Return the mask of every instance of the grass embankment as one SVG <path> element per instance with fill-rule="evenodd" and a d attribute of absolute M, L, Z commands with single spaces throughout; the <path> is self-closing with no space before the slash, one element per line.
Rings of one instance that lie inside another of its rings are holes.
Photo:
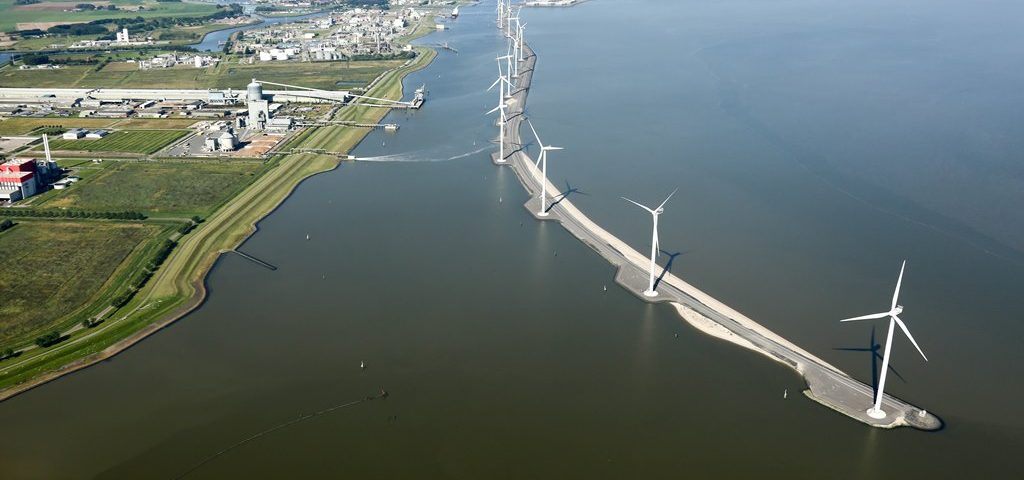
<path fill-rule="evenodd" d="M 111 315 L 100 326 L 78 332 L 62 343 L 50 348 L 30 350 L 25 356 L 3 361 L 0 365 L 0 399 L 6 398 L 51 379 L 108 357 L 182 316 L 200 304 L 204 295 L 203 280 L 220 253 L 234 248 L 254 231 L 256 223 L 280 204 L 302 180 L 314 174 L 335 168 L 340 161 L 336 155 L 294 154 L 276 157 L 269 162 L 264 173 L 216 211 L 191 233 L 182 238 L 179 244 L 149 282 L 125 305 Z M 424 50 L 422 55 L 401 70 L 389 73 L 369 92 L 371 96 L 399 99 L 402 93 L 401 78 L 408 72 L 425 67 L 434 56 L 434 51 Z M 387 113 L 386 109 L 363 107 L 345 107 L 339 117 L 363 123 L 377 123 Z M 329 142 L 333 150 L 346 153 L 356 146 L 368 130 L 351 128 L 359 134 L 344 133 L 340 138 Z M 301 135 L 291 142 L 295 147 L 309 148 L 310 135 Z"/>
<path fill-rule="evenodd" d="M 176 16 L 177 17 L 206 15 L 216 12 L 216 7 L 212 4 L 177 2 L 165 2 L 130 0 L 98 0 L 92 3 L 88 0 L 59 2 L 48 1 L 29 5 L 16 5 L 13 0 L 0 0 L 0 31 L 8 32 L 16 30 L 19 23 L 47 23 L 51 22 L 70 23 L 89 22 L 95 20 L 109 18 L 143 17 L 148 18 Z M 66 11 L 74 8 L 77 3 L 112 4 L 117 6 L 119 10 Z M 143 5 L 145 10 L 136 11 L 131 7 Z"/>
<path fill-rule="evenodd" d="M 177 214 L 184 217 L 193 215 L 206 216 L 250 182 L 265 165 L 258 162 L 182 162 L 163 161 L 159 162 L 111 162 L 99 173 L 87 178 L 58 195 L 33 206 L 48 208 L 67 208 L 90 211 L 141 211 L 148 215 L 161 214 Z"/>
<path fill-rule="evenodd" d="M 93 65 L 69 65 L 56 70 L 23 70 L 10 66 L 0 67 L 0 87 L 70 88 L 170 88 L 193 89 L 224 88 L 242 89 L 255 78 L 265 81 L 323 89 L 347 88 L 357 85 L 364 85 L 384 72 L 402 64 L 406 60 L 375 60 L 371 61 L 293 62 L 259 62 L 252 64 L 239 64 L 233 61 L 223 61 L 214 66 L 198 69 L 191 66 L 178 66 L 170 68 L 140 70 L 135 63 L 111 62 L 98 72 Z M 278 88 L 267 85 L 268 90 Z"/>
<path fill-rule="evenodd" d="M 51 150 L 63 151 L 108 152 L 119 152 L 149 154 L 153 154 L 172 142 L 188 134 L 187 130 L 123 130 L 110 133 L 103 138 L 95 139 L 86 138 L 71 140 L 56 138 L 49 141 Z"/>
<path fill-rule="evenodd" d="M 53 320 L 73 313 L 101 291 L 103 286 L 129 255 L 145 240 L 153 236 L 161 229 L 157 226 L 125 222 L 107 222 L 18 220 L 17 226 L 0 234 L 0 287 L 0 342 L 6 344 L 10 341 L 53 326 Z"/>

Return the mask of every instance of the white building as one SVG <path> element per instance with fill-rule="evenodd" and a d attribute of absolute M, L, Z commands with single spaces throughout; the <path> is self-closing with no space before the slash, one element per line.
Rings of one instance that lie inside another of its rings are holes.
<path fill-rule="evenodd" d="M 129 43 L 130 41 L 128 32 L 128 28 L 124 28 L 116 33 L 116 42 L 121 43 Z"/>

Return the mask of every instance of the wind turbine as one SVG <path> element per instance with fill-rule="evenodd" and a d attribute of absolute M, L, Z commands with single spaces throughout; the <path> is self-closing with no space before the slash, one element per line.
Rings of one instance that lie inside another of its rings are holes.
<path fill-rule="evenodd" d="M 512 32 L 505 35 L 508 39 L 508 43 L 507 56 L 508 54 L 510 63 L 511 77 L 518 78 L 518 62 L 513 60 L 518 58 L 518 42 Z"/>
<path fill-rule="evenodd" d="M 505 0 L 498 0 L 497 7 L 497 13 L 498 17 L 497 20 L 497 24 L 499 29 L 502 27 L 505 9 Z"/>
<path fill-rule="evenodd" d="M 902 265 L 889 311 L 841 320 L 843 322 L 877 319 L 889 317 L 890 319 L 879 382 L 873 405 L 866 413 L 873 418 L 878 419 L 885 418 L 886 413 L 880 408 L 884 393 L 884 387 L 888 370 L 893 337 L 894 328 L 897 324 L 903 332 L 927 362 L 927 358 L 904 323 L 898 316 L 903 310 L 903 306 L 898 304 L 898 297 L 906 262 L 905 259 Z"/>
<path fill-rule="evenodd" d="M 503 103 L 499 103 L 499 105 L 493 109 L 487 112 L 488 115 L 496 111 L 500 111 L 499 136 L 499 157 L 497 161 L 499 163 L 505 163 L 504 146 L 504 139 L 505 125 L 507 118 L 505 113 L 506 105 Z"/>
<path fill-rule="evenodd" d="M 513 66 L 513 61 L 512 63 L 513 56 L 510 54 L 506 54 L 508 55 L 496 57 L 496 61 L 506 60 L 506 70 L 504 76 L 505 82 L 509 87 L 505 98 L 510 98 L 512 95 L 512 91 L 513 85 L 511 81 Z M 500 70 L 500 62 L 499 64 L 499 72 Z"/>
<path fill-rule="evenodd" d="M 505 99 L 511 96 L 513 86 L 508 80 L 502 72 L 500 61 L 505 57 L 499 57 L 496 59 L 498 62 L 498 68 L 499 76 L 486 91 L 490 91 L 495 85 L 499 85 L 499 103 L 503 103 Z M 505 88 L 506 83 L 508 86 L 508 92 L 506 95 Z"/>
<path fill-rule="evenodd" d="M 642 293 L 648 297 L 654 297 L 658 295 L 654 288 L 655 280 L 656 256 L 659 250 L 658 223 L 658 218 L 664 211 L 663 207 L 678 190 L 678 187 L 655 209 L 649 208 L 637 202 L 625 197 L 620 197 L 625 200 L 636 205 L 652 214 L 653 224 L 652 243 L 650 260 L 649 287 Z"/>
<path fill-rule="evenodd" d="M 524 31 L 527 24 L 526 22 L 521 25 L 519 25 L 518 30 L 519 60 L 520 62 L 524 61 L 523 52 L 523 41 Z M 517 22 L 518 24 L 518 19 Z"/>
<path fill-rule="evenodd" d="M 546 174 L 547 156 L 547 151 L 563 150 L 562 147 L 547 146 L 543 144 L 529 118 L 527 121 L 541 149 L 538 160 L 540 164 L 542 172 L 542 188 L 540 198 L 540 209 L 537 213 L 537 215 L 543 217 L 548 215 L 546 203 L 547 198 L 546 193 L 547 178 Z"/>

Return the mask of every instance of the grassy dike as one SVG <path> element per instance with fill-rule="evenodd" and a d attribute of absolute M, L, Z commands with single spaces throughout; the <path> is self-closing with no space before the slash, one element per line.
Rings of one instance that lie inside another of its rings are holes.
<path fill-rule="evenodd" d="M 235 248 L 256 231 L 256 224 L 284 201 L 304 179 L 337 167 L 340 162 L 339 156 L 303 153 L 278 156 L 271 160 L 261 176 L 215 212 L 192 232 L 180 239 L 179 244 L 153 277 L 129 303 L 107 316 L 103 323 L 91 329 L 75 331 L 68 340 L 46 349 L 30 349 L 21 356 L 0 362 L 0 401 L 49 381 L 115 355 L 151 334 L 184 316 L 202 304 L 206 295 L 205 278 L 220 254 Z M 311 148 L 311 142 L 328 140 L 334 151 L 347 153 L 363 139 L 370 129 L 350 127 L 322 127 L 299 135 L 290 142 L 291 148 Z M 402 80 L 407 74 L 426 67 L 437 54 L 433 49 L 417 48 L 419 55 L 407 64 L 383 75 L 368 93 L 372 96 L 399 100 L 403 95 Z M 381 108 L 350 106 L 339 110 L 338 118 L 366 123 L 378 123 L 390 110 Z"/>

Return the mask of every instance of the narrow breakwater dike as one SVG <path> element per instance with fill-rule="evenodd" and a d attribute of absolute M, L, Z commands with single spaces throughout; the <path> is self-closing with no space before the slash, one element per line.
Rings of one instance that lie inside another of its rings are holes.
<path fill-rule="evenodd" d="M 646 298 L 641 292 L 646 289 L 648 280 L 647 263 L 649 259 L 592 221 L 572 203 L 568 195 L 543 176 L 535 161 L 524 152 L 520 131 L 525 118 L 525 104 L 538 58 L 530 46 L 523 41 L 523 59 L 518 66 L 519 77 L 515 77 L 510 97 L 505 101 L 507 116 L 505 132 L 506 158 L 501 160 L 496 151 L 491 157 L 495 165 L 511 167 L 530 197 L 524 206 L 538 220 L 557 221 L 571 234 L 591 248 L 617 268 L 614 281 L 644 301 L 670 304 L 688 324 L 705 333 L 755 351 L 796 370 L 808 384 L 804 392 L 808 398 L 873 427 L 889 428 L 907 426 L 930 431 L 942 429 L 944 423 L 935 415 L 890 395 L 883 397 L 882 408 L 889 414 L 883 419 L 874 419 L 865 413 L 873 403 L 874 389 L 794 344 L 667 271 L 662 275 L 657 285 L 658 296 Z M 550 203 L 555 199 L 558 203 L 550 206 L 546 216 L 539 216 L 541 183 L 545 181 Z"/>

